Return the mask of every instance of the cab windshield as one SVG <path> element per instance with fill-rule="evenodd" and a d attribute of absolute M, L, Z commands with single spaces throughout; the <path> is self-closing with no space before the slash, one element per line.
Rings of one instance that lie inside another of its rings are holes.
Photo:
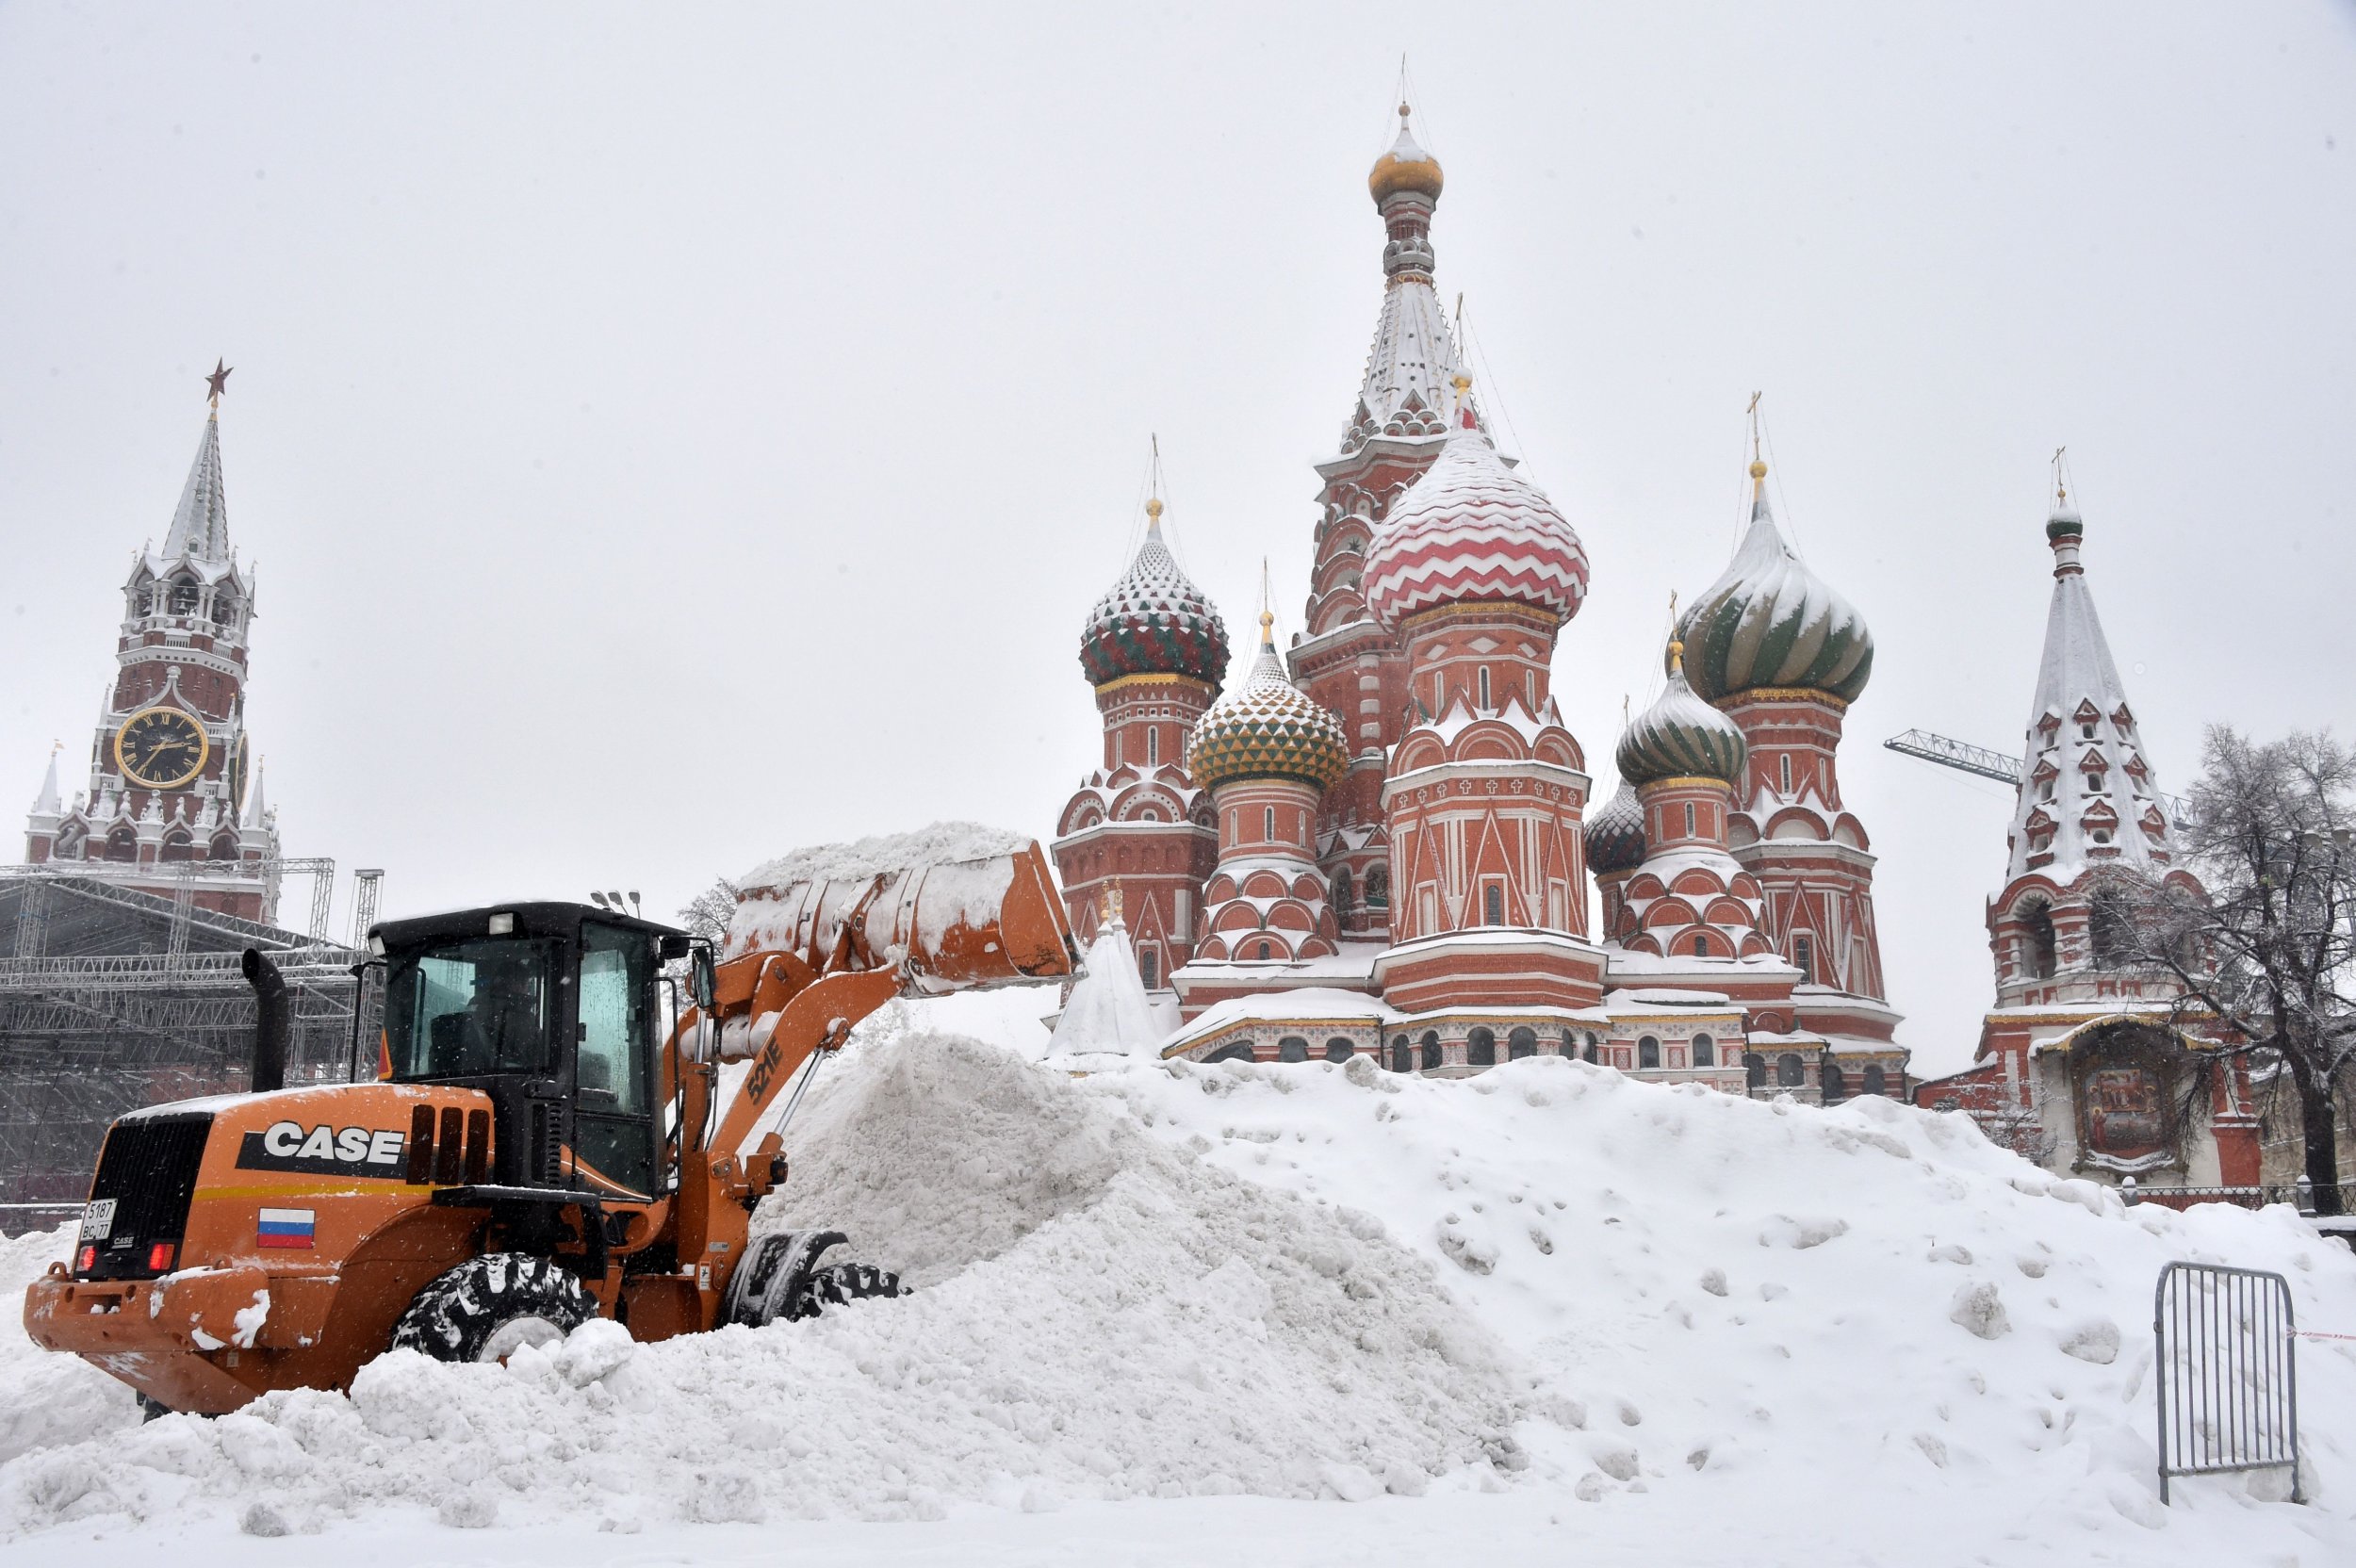
<path fill-rule="evenodd" d="M 395 959 L 389 968 L 384 1012 L 386 1043 L 394 1080 L 424 1080 L 552 1070 L 554 940 L 509 938 L 459 940 Z"/>

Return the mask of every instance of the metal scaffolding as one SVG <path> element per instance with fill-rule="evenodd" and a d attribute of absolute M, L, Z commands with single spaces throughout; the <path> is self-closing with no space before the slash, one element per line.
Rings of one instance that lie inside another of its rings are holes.
<path fill-rule="evenodd" d="M 286 1082 L 341 1081 L 352 1070 L 355 984 L 352 968 L 366 955 L 311 936 L 195 906 L 185 879 L 169 898 L 66 871 L 31 867 L 0 871 L 0 928 L 8 956 L 0 959 L 0 1202 L 73 1201 L 84 1195 L 106 1126 L 133 1107 L 247 1086 L 256 1009 L 239 962 L 249 945 L 269 953 L 287 982 L 291 1019 Z M 363 1036 L 373 1021 L 374 998 L 363 1008 Z M 314 896 L 313 921 L 321 922 L 322 897 Z M 333 890 L 324 874 L 316 886 Z"/>

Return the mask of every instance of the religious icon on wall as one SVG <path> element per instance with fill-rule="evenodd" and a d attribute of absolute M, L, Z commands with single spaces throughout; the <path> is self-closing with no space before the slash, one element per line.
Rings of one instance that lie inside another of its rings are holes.
<path fill-rule="evenodd" d="M 2131 1159 L 2161 1150 L 2166 1140 L 2165 1088 L 2158 1075 L 2148 1068 L 2133 1066 L 2101 1069 L 2086 1075 L 2085 1117 L 2090 1148 L 2115 1158 Z"/>
<path fill-rule="evenodd" d="M 2180 1155 L 2176 1108 L 2173 1102 L 2171 1064 L 2181 1052 L 2170 1035 L 2145 1025 L 2122 1023 L 2096 1030 L 2075 1043 L 2078 1067 L 2075 1085 L 2082 1160 L 2091 1164 L 2141 1168 L 2173 1163 Z"/>

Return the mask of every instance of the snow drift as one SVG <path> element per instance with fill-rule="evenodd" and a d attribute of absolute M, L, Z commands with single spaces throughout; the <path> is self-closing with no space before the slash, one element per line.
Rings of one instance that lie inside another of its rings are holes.
<path fill-rule="evenodd" d="M 1536 1057 L 1456 1083 L 1394 1076 L 1373 1066 L 1125 1063 L 1077 1080 L 990 1045 L 925 1034 L 893 1006 L 822 1077 L 792 1135 L 795 1175 L 761 1224 L 829 1222 L 918 1289 L 815 1320 L 636 1348 L 605 1324 L 499 1370 L 384 1356 L 342 1395 L 275 1396 L 233 1417 L 138 1424 L 127 1396 L 94 1370 L 0 1339 L 0 1531 L 25 1536 L 79 1520 L 238 1520 L 249 1531 L 310 1530 L 398 1509 L 456 1525 L 935 1517 L 962 1509 L 1231 1493 L 1356 1499 L 1430 1492 L 1371 1537 L 1561 1525 L 1547 1554 L 1682 1540 L 1687 1560 L 1820 1561 L 1829 1534 L 1864 1560 L 2077 1562 L 2129 1553 L 2135 1561 L 2346 1560 L 2356 1549 L 2356 1345 L 2312 1339 L 2299 1348 L 2310 1509 L 2286 1506 L 2280 1476 L 2198 1482 L 2180 1509 L 2161 1510 L 2152 1486 L 2150 1291 L 2163 1262 L 2185 1257 L 2283 1271 L 2304 1327 L 2356 1333 L 2356 1261 L 2286 1211 L 2124 1209 L 2106 1188 L 2054 1178 L 1989 1145 L 1965 1120 L 1868 1099 L 1827 1111 L 1636 1082 L 1575 1061 Z M 0 1254 L 18 1281 L 64 1247 L 62 1235 Z"/>

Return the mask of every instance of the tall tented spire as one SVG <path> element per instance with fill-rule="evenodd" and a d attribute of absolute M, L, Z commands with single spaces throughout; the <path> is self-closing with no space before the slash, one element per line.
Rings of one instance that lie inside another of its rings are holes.
<path fill-rule="evenodd" d="M 2006 882 L 2034 872 L 2066 884 L 2091 866 L 2108 862 L 2153 870 L 2175 859 L 2174 821 L 2141 743 L 2135 721 L 2105 639 L 2079 556 L 2085 526 L 2063 494 L 2046 526 L 2055 579 L 2036 693 L 2029 718 Z"/>
<path fill-rule="evenodd" d="M 1082 977 L 1077 981 L 1054 1028 L 1051 1054 L 1112 1053 L 1153 1057 L 1168 1030 L 1153 1005 L 1137 961 L 1133 941 L 1122 919 L 1116 888 L 1108 900 L 1107 918 L 1087 954 Z"/>
<path fill-rule="evenodd" d="M 263 771 L 257 763 L 250 795 L 241 826 L 248 829 L 260 829 L 267 826 L 269 812 Z"/>
<path fill-rule="evenodd" d="M 161 554 L 167 559 L 177 559 L 184 555 L 201 562 L 226 562 L 230 552 L 217 415 L 208 415 L 200 444 Z"/>
<path fill-rule="evenodd" d="M 60 748 L 53 747 L 41 792 L 32 808 L 33 814 L 39 815 L 57 816 L 62 811 L 57 770 L 57 755 Z"/>
<path fill-rule="evenodd" d="M 1387 286 L 1357 405 L 1343 441 L 1343 453 L 1354 452 L 1374 437 L 1410 438 L 1444 435 L 1449 427 L 1450 385 L 1462 367 L 1450 325 L 1433 286 L 1434 253 L 1430 236 L 1431 219 L 1443 184 L 1438 163 L 1413 138 L 1409 106 L 1401 103 L 1399 138 L 1373 167 L 1368 185 L 1386 229 L 1383 267 Z"/>

